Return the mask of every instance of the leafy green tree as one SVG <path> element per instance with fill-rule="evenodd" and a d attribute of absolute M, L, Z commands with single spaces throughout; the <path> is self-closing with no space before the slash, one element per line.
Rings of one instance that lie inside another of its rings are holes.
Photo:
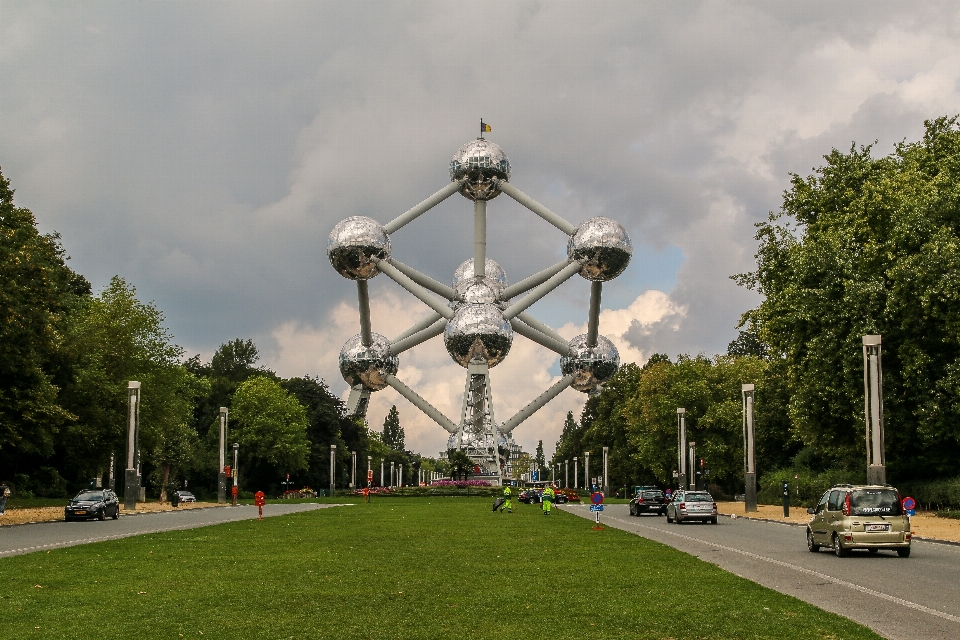
<path fill-rule="evenodd" d="M 240 446 L 240 452 L 245 464 L 240 469 L 246 469 L 247 485 L 264 486 L 274 483 L 282 474 L 307 470 L 311 445 L 307 437 L 308 422 L 307 411 L 294 396 L 283 389 L 279 383 L 267 377 L 252 377 L 240 384 L 233 399 L 232 416 L 235 437 Z"/>
<path fill-rule="evenodd" d="M 852 147 L 847 154 L 834 149 L 811 177 L 794 176 L 780 209 L 758 227 L 757 271 L 735 277 L 739 283 L 765 296 L 760 305 L 743 316 L 744 325 L 755 328 L 774 359 L 781 359 L 790 394 L 789 413 L 796 436 L 831 466 L 865 469 L 862 335 L 883 335 L 883 380 L 888 477 L 895 479 L 955 474 L 960 455 L 960 131 L 955 117 L 927 121 L 921 141 L 899 144 L 891 156 L 872 158 L 870 147 Z"/>
<path fill-rule="evenodd" d="M 385 418 L 383 425 L 383 434 L 382 441 L 395 451 L 405 451 L 405 434 L 399 420 L 399 414 L 396 406 L 393 405 Z"/>
<path fill-rule="evenodd" d="M 474 470 L 474 463 L 467 454 L 460 450 L 452 449 L 448 451 L 448 463 L 450 466 L 450 471 L 452 479 L 457 479 L 466 480 L 469 474 L 472 474 Z"/>
<path fill-rule="evenodd" d="M 512 479 L 520 480 L 525 473 L 526 474 L 530 472 L 533 466 L 534 460 L 528 453 L 521 453 L 512 463 Z"/>
<path fill-rule="evenodd" d="M 534 460 L 536 464 L 540 469 L 545 470 L 547 466 L 544 454 L 543 445 L 543 441 L 538 439 L 538 444 L 535 452 L 535 456 Z"/>

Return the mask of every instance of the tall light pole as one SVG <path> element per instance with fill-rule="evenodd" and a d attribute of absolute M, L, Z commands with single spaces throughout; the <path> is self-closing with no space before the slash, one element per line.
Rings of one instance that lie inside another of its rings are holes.
<path fill-rule="evenodd" d="M 390 486 L 393 487 L 395 486 L 395 462 L 391 460 L 390 475 Z"/>
<path fill-rule="evenodd" d="M 329 476 L 330 484 L 330 496 L 332 497 L 334 493 L 335 485 L 335 463 L 336 445 L 331 443 L 330 448 L 330 478 Z"/>
<path fill-rule="evenodd" d="M 381 478 L 380 486 L 383 487 L 385 486 L 384 482 L 385 478 L 385 461 L 381 459 L 381 474 L 380 478 Z"/>
<path fill-rule="evenodd" d="M 755 384 L 742 384 L 743 410 L 744 454 L 745 488 L 745 512 L 757 512 L 757 493 L 755 459 L 754 408 Z"/>
<path fill-rule="evenodd" d="M 609 495 L 608 461 L 609 446 L 603 446 L 603 480 L 602 484 L 604 495 Z"/>
<path fill-rule="evenodd" d="M 579 489 L 578 482 L 578 457 L 577 456 L 573 457 L 575 470 L 574 476 L 574 490 Z"/>
<path fill-rule="evenodd" d="M 569 488 L 569 458 L 564 463 L 564 488 Z"/>
<path fill-rule="evenodd" d="M 678 422 L 678 466 L 679 470 L 678 485 L 680 489 L 687 489 L 687 476 L 685 460 L 686 446 L 685 417 L 685 408 L 677 408 Z"/>
<path fill-rule="evenodd" d="M 585 462 L 585 485 L 588 491 L 592 491 L 593 478 L 590 477 L 589 467 L 590 457 L 590 451 L 584 452 Z"/>
<path fill-rule="evenodd" d="M 352 459 L 351 480 L 350 484 L 350 488 L 355 488 L 356 484 L 356 477 L 357 455 L 357 451 L 351 451 Z"/>
<path fill-rule="evenodd" d="M 219 418 L 219 450 L 218 459 L 219 461 L 217 498 L 218 504 L 224 504 L 226 501 L 225 447 L 228 424 L 228 407 L 220 407 Z"/>
<path fill-rule="evenodd" d="M 692 490 L 697 490 L 696 467 L 696 442 L 689 442 L 689 465 L 691 486 Z"/>
<path fill-rule="evenodd" d="M 367 483 L 368 489 L 372 483 L 370 479 L 372 478 L 372 456 L 368 454 L 367 459 L 368 463 L 367 468 L 367 475 L 368 481 Z"/>
<path fill-rule="evenodd" d="M 398 487 L 402 489 L 403 487 L 403 465 L 399 463 L 398 474 Z"/>
<path fill-rule="evenodd" d="M 233 443 L 234 457 L 232 472 L 233 480 L 233 489 L 232 491 L 233 505 L 236 506 L 238 489 L 238 454 L 239 444 L 237 443 Z"/>
<path fill-rule="evenodd" d="M 866 335 L 862 337 L 863 347 L 865 398 L 866 442 L 867 452 L 867 484 L 880 485 L 886 484 L 885 475 L 884 428 L 883 417 L 881 349 L 881 335 Z"/>
<path fill-rule="evenodd" d="M 124 510 L 134 511 L 139 493 L 139 476 L 137 472 L 138 458 L 139 415 L 140 393 L 140 381 L 128 381 L 128 427 L 127 450 L 127 465 L 125 469 L 124 488 Z"/>

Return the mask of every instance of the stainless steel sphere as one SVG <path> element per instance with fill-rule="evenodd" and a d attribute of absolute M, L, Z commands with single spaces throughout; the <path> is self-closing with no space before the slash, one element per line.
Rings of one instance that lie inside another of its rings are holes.
<path fill-rule="evenodd" d="M 587 335 L 579 335 L 569 342 L 570 355 L 561 357 L 560 368 L 563 375 L 574 375 L 574 381 L 571 386 L 578 391 L 589 393 L 611 378 L 618 371 L 620 361 L 618 352 L 614 344 L 604 336 L 598 336 L 596 347 L 592 348 L 587 347 Z"/>
<path fill-rule="evenodd" d="M 510 170 L 509 161 L 499 146 L 488 140 L 479 138 L 463 145 L 455 154 L 450 164 L 450 180 L 468 179 L 460 189 L 460 193 L 471 200 L 491 200 L 501 193 L 494 184 L 493 179 L 509 180 Z"/>
<path fill-rule="evenodd" d="M 470 259 L 461 264 L 454 273 L 453 287 L 456 293 L 456 300 L 459 302 L 475 304 L 491 304 L 498 303 L 500 295 L 507 284 L 507 279 L 504 270 L 494 261 L 487 258 L 485 262 L 485 275 L 482 279 L 474 277 L 474 260 Z"/>
<path fill-rule="evenodd" d="M 472 359 L 492 367 L 501 362 L 509 352 L 512 342 L 513 333 L 509 323 L 505 320 L 498 306 L 491 304 L 461 304 L 456 309 L 453 316 L 448 322 L 444 332 L 444 341 L 447 351 L 456 362 L 465 368 Z"/>
<path fill-rule="evenodd" d="M 583 222 L 576 227 L 568 242 L 567 251 L 568 257 L 581 263 L 580 276 L 592 281 L 609 281 L 621 274 L 629 264 L 633 249 L 631 240 L 625 229 L 616 221 L 603 217 L 594 217 Z"/>
<path fill-rule="evenodd" d="M 505 272 L 499 264 L 486 257 L 484 266 L 485 272 L 485 278 L 491 281 L 493 285 L 503 288 L 507 287 L 507 278 Z M 474 278 L 474 260 L 471 258 L 464 262 L 456 269 L 452 285 L 455 289 L 463 281 Z"/>
<path fill-rule="evenodd" d="M 397 356 L 390 353 L 390 343 L 388 339 L 378 333 L 372 333 L 372 344 L 368 347 L 363 347 L 360 334 L 355 335 L 346 342 L 340 352 L 339 361 L 340 372 L 347 383 L 352 387 L 360 383 L 369 391 L 379 391 L 387 386 L 386 376 L 397 374 L 399 361 Z"/>
<path fill-rule="evenodd" d="M 327 254 L 333 268 L 344 277 L 354 280 L 367 280 L 379 274 L 374 258 L 389 259 L 391 251 L 391 244 L 388 234 L 378 222 L 368 217 L 354 216 L 345 219 L 336 225 L 329 235 L 327 245 Z"/>

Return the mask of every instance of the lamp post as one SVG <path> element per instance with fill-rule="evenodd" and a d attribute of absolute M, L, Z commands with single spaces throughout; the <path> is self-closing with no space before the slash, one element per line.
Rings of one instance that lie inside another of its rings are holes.
<path fill-rule="evenodd" d="M 573 460 L 574 460 L 575 473 L 574 474 L 574 488 L 575 490 L 579 488 L 578 483 L 578 457 L 575 456 Z"/>
<path fill-rule="evenodd" d="M 357 451 L 351 451 L 352 459 L 351 477 L 350 488 L 355 488 L 356 484 L 355 477 L 356 479 Z"/>
<path fill-rule="evenodd" d="M 564 488 L 569 488 L 569 459 L 564 461 Z"/>
<path fill-rule="evenodd" d="M 239 444 L 234 442 L 233 446 L 234 454 L 233 469 L 232 467 L 233 485 L 232 494 L 233 502 L 233 506 L 236 506 L 238 490 L 238 454 Z"/>
<path fill-rule="evenodd" d="M 395 462 L 391 460 L 390 475 L 390 486 L 393 487 L 395 486 Z"/>
<path fill-rule="evenodd" d="M 585 485 L 588 492 L 593 490 L 592 484 L 592 480 L 593 480 L 590 476 L 589 468 L 590 456 L 590 451 L 584 452 L 585 462 Z"/>
<path fill-rule="evenodd" d="M 678 422 L 678 451 L 679 473 L 678 484 L 680 489 L 687 489 L 687 477 L 685 460 L 686 444 L 685 419 L 685 408 L 677 408 Z"/>
<path fill-rule="evenodd" d="M 367 485 L 369 489 L 371 483 L 370 478 L 372 478 L 372 456 L 368 454 L 367 458 L 368 462 L 367 471 L 367 476 L 368 480 Z"/>
<path fill-rule="evenodd" d="M 330 475 L 329 479 L 330 483 L 330 496 L 332 497 L 334 493 L 335 485 L 335 461 L 336 445 L 331 443 L 330 448 Z"/>
<path fill-rule="evenodd" d="M 608 495 L 609 493 L 608 463 L 608 459 L 609 447 L 604 445 L 603 450 L 603 479 L 602 484 L 604 495 Z"/>
<path fill-rule="evenodd" d="M 884 431 L 883 416 L 882 391 L 881 335 L 866 335 L 862 337 L 863 347 L 865 399 L 866 442 L 867 452 L 867 484 L 880 485 L 886 484 L 885 473 Z"/>
<path fill-rule="evenodd" d="M 689 442 L 689 461 L 690 477 L 692 490 L 697 490 L 696 465 L 696 442 Z"/>
<path fill-rule="evenodd" d="M 744 452 L 745 492 L 745 512 L 757 512 L 757 494 L 755 460 L 754 411 L 754 404 L 755 384 L 742 384 L 743 410 Z"/>
<path fill-rule="evenodd" d="M 383 487 L 385 486 L 384 482 L 385 478 L 385 461 L 381 459 L 381 474 L 380 478 L 381 478 L 380 486 Z"/>
<path fill-rule="evenodd" d="M 228 422 L 228 407 L 220 407 L 219 418 L 219 461 L 217 498 L 218 504 L 224 504 L 226 501 L 226 484 L 225 461 L 226 451 L 225 447 Z"/>
<path fill-rule="evenodd" d="M 398 488 L 403 488 L 403 465 L 399 463 L 398 468 Z"/>
<path fill-rule="evenodd" d="M 127 450 L 127 465 L 125 470 L 124 487 L 124 510 L 134 511 L 139 493 L 139 476 L 137 472 L 138 456 L 140 381 L 128 381 L 128 427 Z"/>

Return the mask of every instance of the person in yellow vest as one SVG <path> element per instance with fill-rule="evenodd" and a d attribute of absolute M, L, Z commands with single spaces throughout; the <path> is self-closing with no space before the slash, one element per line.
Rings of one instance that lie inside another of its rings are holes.
<path fill-rule="evenodd" d="M 503 505 L 501 505 L 500 510 L 501 514 L 503 511 L 505 507 L 508 513 L 512 513 L 512 492 L 511 487 L 508 485 L 504 487 L 503 493 L 504 501 Z"/>
<path fill-rule="evenodd" d="M 555 497 L 555 492 L 552 485 L 547 485 L 544 489 L 542 497 L 542 507 L 544 515 L 549 515 L 551 512 L 552 503 Z"/>

